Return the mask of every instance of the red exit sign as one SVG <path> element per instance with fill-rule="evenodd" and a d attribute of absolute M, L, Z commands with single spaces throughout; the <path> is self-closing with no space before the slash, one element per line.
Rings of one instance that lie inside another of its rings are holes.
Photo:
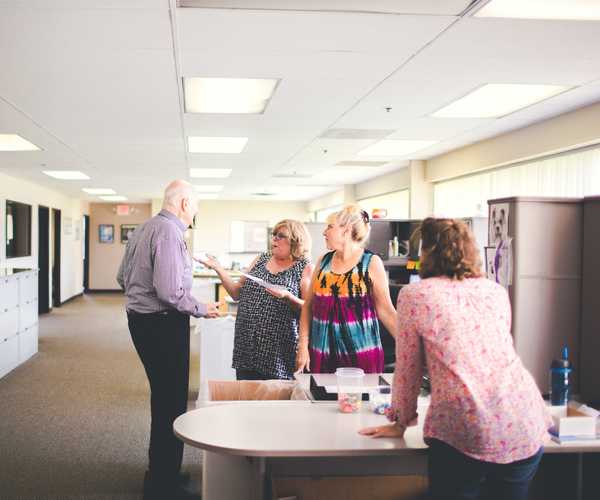
<path fill-rule="evenodd" d="M 123 205 L 117 205 L 116 210 L 117 215 L 122 216 L 126 216 L 130 214 L 130 206 L 125 204 L 121 204 Z"/>

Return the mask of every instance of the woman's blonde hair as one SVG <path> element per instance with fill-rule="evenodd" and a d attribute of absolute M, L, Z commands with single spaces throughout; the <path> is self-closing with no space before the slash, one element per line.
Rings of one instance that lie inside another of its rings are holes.
<path fill-rule="evenodd" d="M 305 225 L 299 221 L 291 219 L 285 219 L 278 222 L 273 229 L 273 234 L 275 234 L 282 228 L 286 229 L 289 235 L 290 249 L 291 254 L 294 260 L 297 260 L 301 258 L 310 258 L 310 253 L 312 242 L 311 237 Z"/>
<path fill-rule="evenodd" d="M 349 226 L 351 229 L 351 236 L 353 241 L 362 245 L 366 244 L 369 236 L 371 227 L 370 225 L 368 213 L 357 204 L 354 204 L 346 206 L 341 210 L 330 215 L 327 219 L 328 223 L 336 222 L 339 226 Z"/>

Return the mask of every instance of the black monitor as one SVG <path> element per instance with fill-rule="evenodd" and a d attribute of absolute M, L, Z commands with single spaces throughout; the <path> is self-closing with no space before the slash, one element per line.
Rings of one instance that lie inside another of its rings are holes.
<path fill-rule="evenodd" d="M 32 213 L 32 209 L 31 205 L 9 200 L 6 203 L 5 229 L 6 247 L 6 258 L 24 257 L 31 256 L 32 222 L 31 224 Z"/>

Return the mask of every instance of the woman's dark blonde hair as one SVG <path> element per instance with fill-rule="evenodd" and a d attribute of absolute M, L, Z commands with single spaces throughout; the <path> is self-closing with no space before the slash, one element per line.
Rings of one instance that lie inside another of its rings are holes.
<path fill-rule="evenodd" d="M 273 229 L 273 234 L 277 233 L 281 229 L 285 229 L 289 235 L 290 249 L 291 254 L 294 260 L 305 258 L 309 259 L 312 242 L 311 237 L 305 225 L 300 221 L 289 219 L 285 219 L 278 222 Z"/>
<path fill-rule="evenodd" d="M 367 243 L 371 228 L 368 213 L 357 204 L 351 204 L 346 206 L 340 211 L 330 214 L 327 219 L 327 223 L 336 223 L 342 226 L 348 226 L 351 230 L 351 237 L 353 241 L 363 246 Z"/>
<path fill-rule="evenodd" d="M 467 278 L 482 277 L 481 261 L 477 244 L 472 232 L 463 221 L 455 219 L 443 219 L 427 218 L 421 224 L 418 230 L 422 243 L 422 261 L 420 267 L 420 278 L 427 278 L 441 276 L 446 276 L 452 279 L 461 280 Z"/>

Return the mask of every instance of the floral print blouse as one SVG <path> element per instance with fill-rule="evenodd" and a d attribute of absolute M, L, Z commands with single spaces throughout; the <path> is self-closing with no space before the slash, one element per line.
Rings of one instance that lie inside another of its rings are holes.
<path fill-rule="evenodd" d="M 398 335 L 396 339 L 396 364 L 394 378 L 392 408 L 388 418 L 406 426 L 416 417 L 417 401 L 423 368 L 426 363 L 431 383 L 431 401 L 424 425 L 424 437 L 441 440 L 465 454 L 476 459 L 496 463 L 508 463 L 526 458 L 536 453 L 542 445 L 551 424 L 544 402 L 532 377 L 522 364 L 514 349 L 511 334 L 511 312 L 508 296 L 504 288 L 485 278 L 454 280 L 444 277 L 435 277 L 404 287 L 398 297 Z"/>

